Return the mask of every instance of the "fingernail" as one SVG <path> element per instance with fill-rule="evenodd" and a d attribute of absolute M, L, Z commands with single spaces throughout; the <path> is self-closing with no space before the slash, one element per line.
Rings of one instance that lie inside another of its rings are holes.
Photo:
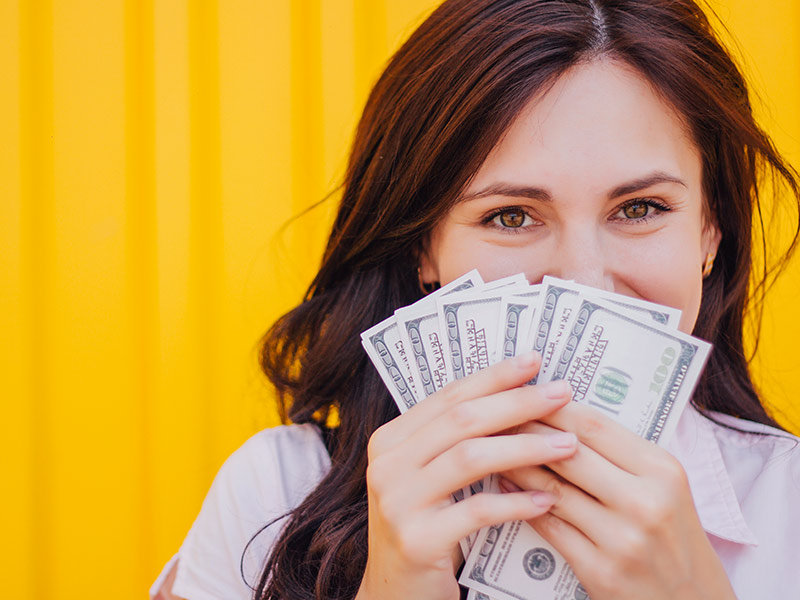
<path fill-rule="evenodd" d="M 540 354 L 535 351 L 529 351 L 514 358 L 514 364 L 519 368 L 529 368 L 537 364 L 540 360 Z"/>
<path fill-rule="evenodd" d="M 564 380 L 557 380 L 538 385 L 540 391 L 546 398 L 553 399 L 559 399 L 567 397 L 571 393 L 571 389 L 568 383 Z"/>
<path fill-rule="evenodd" d="M 499 477 L 498 484 L 502 491 L 507 493 L 523 491 L 517 485 L 503 477 Z"/>
<path fill-rule="evenodd" d="M 568 432 L 563 432 L 561 433 L 551 434 L 547 436 L 548 443 L 551 447 L 559 449 L 570 448 L 574 447 L 576 445 L 577 441 L 575 434 Z"/>
<path fill-rule="evenodd" d="M 536 491 L 531 494 L 532 501 L 538 506 L 548 508 L 552 506 L 555 503 L 556 499 L 554 495 L 547 492 L 541 491 Z"/>

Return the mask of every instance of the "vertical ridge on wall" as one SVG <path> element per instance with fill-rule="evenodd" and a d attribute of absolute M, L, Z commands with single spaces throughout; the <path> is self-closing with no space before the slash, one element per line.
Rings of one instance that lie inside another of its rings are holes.
<path fill-rule="evenodd" d="M 158 399 L 153 408 L 155 415 L 148 432 L 155 456 L 149 468 L 154 490 L 154 545 L 150 548 L 154 565 L 148 573 L 147 584 L 155 577 L 161 566 L 174 552 L 194 519 L 214 471 L 208 472 L 208 460 L 202 460 L 203 442 L 209 417 L 197 408 L 200 387 L 194 374 L 197 368 L 197 360 L 193 354 L 194 343 L 190 309 L 193 300 L 189 277 L 190 253 L 190 149 L 189 18 L 188 0 L 154 3 L 154 62 L 155 199 L 156 211 L 154 228 L 158 253 L 156 266 L 159 336 L 156 358 L 159 365 L 157 386 Z"/>
<path fill-rule="evenodd" d="M 218 8 L 216 0 L 196 0 L 189 3 L 189 69 L 190 171 L 190 239 L 189 243 L 190 319 L 194 340 L 193 356 L 196 360 L 194 376 L 199 380 L 198 390 L 202 397 L 188 399 L 190 405 L 204 416 L 204 431 L 200 438 L 208 442 L 201 446 L 202 456 L 198 457 L 206 472 L 214 472 L 213 447 L 216 436 L 213 419 L 215 399 L 224 393 L 219 384 L 221 375 L 218 363 L 220 348 L 220 315 L 221 311 L 220 284 L 224 277 L 223 257 L 220 154 L 220 106 Z"/>
<path fill-rule="evenodd" d="M 291 132 L 291 170 L 292 218 L 297 217 L 321 199 L 324 193 L 324 186 L 322 182 L 323 154 L 321 133 L 324 127 L 322 87 L 321 9 L 320 0 L 296 0 L 291 3 L 290 23 L 291 37 L 291 103 L 290 110 Z M 288 247 L 295 251 L 302 249 L 304 258 L 311 237 L 293 222 L 287 230 Z"/>
<path fill-rule="evenodd" d="M 26 547 L 33 553 L 23 580 L 28 586 L 34 600 L 43 600 L 57 596 L 51 577 L 42 577 L 35 564 L 55 564 L 57 557 L 51 534 L 54 526 L 50 500 L 53 494 L 53 482 L 50 461 L 54 450 L 51 434 L 55 425 L 52 421 L 53 384 L 52 353 L 49 335 L 50 325 L 58 313 L 53 303 L 53 265 L 55 229 L 56 225 L 53 221 L 55 185 L 54 181 L 53 102 L 53 9 L 49 0 L 34 2 L 20 0 L 20 150 L 21 242 L 20 253 L 23 277 L 21 292 L 24 299 L 22 320 L 27 342 L 21 350 L 27 352 L 23 361 L 24 371 L 21 375 L 22 390 L 26 392 L 30 418 L 23 428 L 30 433 L 23 454 L 30 456 L 31 484 L 29 495 L 32 511 Z"/>
<path fill-rule="evenodd" d="M 153 405 L 158 396 L 158 340 L 160 333 L 158 314 L 158 296 L 155 177 L 154 5 L 152 0 L 126 0 L 125 5 L 125 185 L 126 239 L 127 299 L 132 320 L 134 394 L 138 401 L 137 439 L 140 445 L 136 471 L 140 527 L 136 528 L 136 580 L 145 580 L 156 566 L 151 550 L 155 539 L 153 501 L 156 494 L 152 484 L 152 466 L 156 463 L 149 428 L 155 414 Z"/>
<path fill-rule="evenodd" d="M 362 107 L 379 75 L 382 67 L 387 58 L 387 15 L 385 0 L 380 1 L 364 0 L 355 0 L 355 24 L 354 28 L 356 84 L 357 96 L 363 101 L 358 108 Z"/>
<path fill-rule="evenodd" d="M 22 255 L 27 236 L 22 230 L 23 217 L 29 223 L 21 197 L 21 159 L 24 137 L 20 122 L 22 94 L 20 76 L 24 61 L 19 51 L 21 39 L 19 2 L 0 3 L 0 79 L 3 83 L 3 91 L 0 95 L 0 199 L 0 330 L 3 342 L 0 346 L 0 379 L 3 383 L 2 390 L 3 417 L 0 421 L 0 452 L 4 466 L 0 489 L 3 505 L 0 527 L 4 533 L 5 545 L 14 549 L 11 553 L 0 554 L 0 581 L 4 582 L 4 593 L 13 598 L 32 598 L 35 583 L 32 570 L 35 548 L 31 534 L 34 519 L 33 498 L 34 473 L 30 467 L 34 450 L 32 409 L 29 402 L 33 353 L 29 336 L 30 321 L 26 292 L 30 275 L 27 262 Z"/>

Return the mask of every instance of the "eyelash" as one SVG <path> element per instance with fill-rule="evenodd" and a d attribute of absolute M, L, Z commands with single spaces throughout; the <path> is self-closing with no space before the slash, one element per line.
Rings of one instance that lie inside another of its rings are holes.
<path fill-rule="evenodd" d="M 516 234 L 524 233 L 537 224 L 517 227 L 507 227 L 493 223 L 494 219 L 505 213 L 515 211 L 523 213 L 527 218 L 534 219 L 532 215 L 524 208 L 520 206 L 506 206 L 497 209 L 491 212 L 481 219 L 481 224 L 497 230 L 503 233 Z"/>
<path fill-rule="evenodd" d="M 645 197 L 632 199 L 625 202 L 618 207 L 614 213 L 615 215 L 626 208 L 634 205 L 641 204 L 654 209 L 653 213 L 649 212 L 646 216 L 630 219 L 623 217 L 615 220 L 632 225 L 645 223 L 662 213 L 669 212 L 672 210 L 670 206 L 654 198 L 649 198 Z"/>
<path fill-rule="evenodd" d="M 666 204 L 654 198 L 636 198 L 627 201 L 617 207 L 613 214 L 615 215 L 626 208 L 638 204 L 643 204 L 655 210 L 642 217 L 630 219 L 626 218 L 614 218 L 615 221 L 634 225 L 646 223 L 659 214 L 673 210 Z M 535 223 L 531 225 L 516 227 L 507 227 L 493 223 L 495 219 L 506 212 L 517 211 L 521 212 L 528 218 L 535 219 L 523 206 L 506 206 L 497 209 L 491 212 L 481 219 L 482 225 L 491 227 L 504 233 L 515 234 L 523 233 L 534 227 L 539 225 Z"/>

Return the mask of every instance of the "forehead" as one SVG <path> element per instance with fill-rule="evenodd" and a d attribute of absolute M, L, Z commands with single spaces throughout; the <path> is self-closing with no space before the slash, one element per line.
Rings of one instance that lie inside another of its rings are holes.
<path fill-rule="evenodd" d="M 590 188 L 604 191 L 626 181 L 654 171 L 663 171 L 699 185 L 702 168 L 699 151 L 689 135 L 685 123 L 672 107 L 659 96 L 648 81 L 627 65 L 607 59 L 577 65 L 569 70 L 541 95 L 531 100 L 487 158 L 469 186 L 469 190 L 499 181 L 515 183 L 534 183 L 554 186 L 564 192 L 586 193 Z"/>

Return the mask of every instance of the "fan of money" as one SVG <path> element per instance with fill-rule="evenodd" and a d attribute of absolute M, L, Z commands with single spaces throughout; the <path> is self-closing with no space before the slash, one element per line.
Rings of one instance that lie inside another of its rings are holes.
<path fill-rule="evenodd" d="M 530 384 L 562 379 L 571 384 L 574 401 L 591 405 L 644 438 L 662 445 L 668 441 L 705 365 L 711 344 L 676 330 L 682 313 L 676 309 L 547 276 L 540 284 L 530 285 L 523 274 L 485 283 L 475 269 L 411 305 L 395 310 L 395 314 L 361 334 L 362 344 L 402 413 L 451 382 L 505 359 L 536 349 L 543 357 L 540 372 Z M 461 541 L 466 562 L 459 581 L 470 589 L 470 598 L 550 600 L 588 597 L 562 556 L 527 523 L 520 521 L 487 527 Z M 475 493 L 500 491 L 494 478 L 490 477 L 454 494 L 454 502 Z"/>

